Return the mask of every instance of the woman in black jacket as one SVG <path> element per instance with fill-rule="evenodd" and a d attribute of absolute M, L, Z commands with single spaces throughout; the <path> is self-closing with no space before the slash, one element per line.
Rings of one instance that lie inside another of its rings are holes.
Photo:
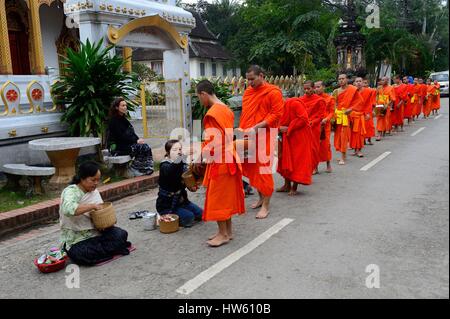
<path fill-rule="evenodd" d="M 153 163 L 152 151 L 149 145 L 145 143 L 145 141 L 137 136 L 132 125 L 126 117 L 128 112 L 126 100 L 122 98 L 116 98 L 113 103 L 110 110 L 110 119 L 108 127 L 109 134 L 108 141 L 110 150 L 113 156 L 122 155 L 130 155 L 133 159 L 131 164 L 131 168 L 134 172 L 135 175 L 150 175 L 154 172 Z"/>
<path fill-rule="evenodd" d="M 195 204 L 188 200 L 187 191 L 182 179 L 182 175 L 187 169 L 187 165 L 182 154 L 182 144 L 177 140 L 169 140 L 165 145 L 166 154 L 164 160 L 160 163 L 159 178 L 159 188 L 158 197 L 156 203 L 156 208 L 159 214 L 163 215 L 169 213 L 178 214 L 180 221 L 180 225 L 184 227 L 190 227 L 196 219 L 198 221 L 202 220 L 203 210 Z"/>

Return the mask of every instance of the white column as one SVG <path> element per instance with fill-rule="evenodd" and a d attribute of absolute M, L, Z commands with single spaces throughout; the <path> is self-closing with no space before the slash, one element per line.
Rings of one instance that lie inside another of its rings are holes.
<path fill-rule="evenodd" d="M 181 49 L 165 50 L 163 56 L 164 60 L 163 65 L 164 72 L 163 75 L 166 80 L 176 80 L 181 79 L 181 97 L 183 109 L 183 126 L 190 132 L 192 132 L 191 121 L 191 105 L 189 97 L 187 95 L 188 90 L 190 89 L 189 62 L 189 54 L 187 49 L 185 53 L 185 51 Z M 181 115 L 179 112 L 175 112 L 169 117 L 177 117 L 173 120 L 179 120 Z"/>

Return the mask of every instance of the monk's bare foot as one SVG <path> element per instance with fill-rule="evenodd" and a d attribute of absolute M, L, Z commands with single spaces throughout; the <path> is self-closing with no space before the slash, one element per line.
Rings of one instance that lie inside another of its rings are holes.
<path fill-rule="evenodd" d="M 269 213 L 269 211 L 265 208 L 263 206 L 257 214 L 256 217 L 258 219 L 263 219 L 267 217 Z"/>
<path fill-rule="evenodd" d="M 345 161 L 343 160 L 339 160 L 338 164 L 341 165 L 345 165 Z"/>
<path fill-rule="evenodd" d="M 319 173 L 318 169 L 314 169 L 313 173 L 311 174 L 314 175 L 319 174 Z"/>
<path fill-rule="evenodd" d="M 290 187 L 289 187 L 285 185 L 286 186 L 283 186 L 277 189 L 276 192 L 288 192 L 290 191 Z"/>
<path fill-rule="evenodd" d="M 332 168 L 331 167 L 327 167 L 326 172 L 327 173 L 332 173 Z"/>
<path fill-rule="evenodd" d="M 259 200 L 259 201 L 254 203 L 250 206 L 252 209 L 256 209 L 262 207 L 263 201 L 264 200 Z"/>
<path fill-rule="evenodd" d="M 228 236 L 225 236 L 221 234 L 219 234 L 212 239 L 207 241 L 207 244 L 211 247 L 218 247 L 223 245 L 229 242 L 230 240 Z"/>
<path fill-rule="evenodd" d="M 294 196 L 299 194 L 297 190 L 291 190 L 288 194 L 288 196 Z"/>
<path fill-rule="evenodd" d="M 217 233 L 213 235 L 208 238 L 208 240 L 212 240 L 220 234 L 218 233 Z M 228 235 L 229 240 L 232 240 L 233 239 L 233 235 Z"/>
<path fill-rule="evenodd" d="M 364 157 L 364 155 L 360 152 L 358 152 L 357 156 L 360 158 Z"/>

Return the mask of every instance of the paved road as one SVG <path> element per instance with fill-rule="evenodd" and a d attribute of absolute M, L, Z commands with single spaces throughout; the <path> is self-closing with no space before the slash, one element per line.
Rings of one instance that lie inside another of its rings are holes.
<path fill-rule="evenodd" d="M 334 173 L 315 176 L 313 186 L 300 188 L 302 194 L 293 198 L 276 193 L 272 201 L 272 214 L 265 220 L 255 220 L 253 211 L 234 219 L 235 239 L 227 245 L 216 249 L 205 246 L 206 237 L 215 231 L 214 223 L 200 224 L 171 235 L 143 231 L 140 221 L 127 221 L 125 213 L 139 209 L 155 209 L 155 190 L 121 200 L 115 203 L 119 216 L 119 225 L 129 231 L 131 240 L 138 248 L 132 254 L 100 267 L 80 268 L 80 289 L 68 289 L 65 284 L 65 272 L 43 275 L 37 272 L 31 260 L 49 245 L 58 241 L 57 225 L 44 227 L 0 243 L 0 298 L 34 298 L 38 297 L 61 298 L 337 298 L 449 298 L 449 122 L 448 99 L 443 99 L 440 118 L 421 120 L 406 128 L 406 132 L 397 134 L 366 148 L 364 158 L 350 158 L 346 166 L 334 166 Z M 380 288 L 367 289 L 366 284 L 367 273 L 366 267 L 373 264 L 378 267 Z M 388 156 L 366 171 L 359 170 L 385 152 L 391 152 Z M 187 296 L 176 291 L 183 287 L 195 287 Z M 197 203 L 202 203 L 203 194 L 195 194 L 190 197 Z M 281 185 L 281 179 L 276 176 L 277 185 Z M 254 199 L 249 198 L 247 205 Z"/>

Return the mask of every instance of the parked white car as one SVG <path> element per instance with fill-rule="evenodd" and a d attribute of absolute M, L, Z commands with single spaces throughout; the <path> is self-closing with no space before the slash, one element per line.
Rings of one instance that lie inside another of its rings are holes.
<path fill-rule="evenodd" d="M 436 79 L 440 85 L 440 89 L 441 95 L 449 95 L 449 72 L 448 70 L 446 71 L 439 72 L 433 73 L 431 73 L 430 76 L 434 82 Z"/>

